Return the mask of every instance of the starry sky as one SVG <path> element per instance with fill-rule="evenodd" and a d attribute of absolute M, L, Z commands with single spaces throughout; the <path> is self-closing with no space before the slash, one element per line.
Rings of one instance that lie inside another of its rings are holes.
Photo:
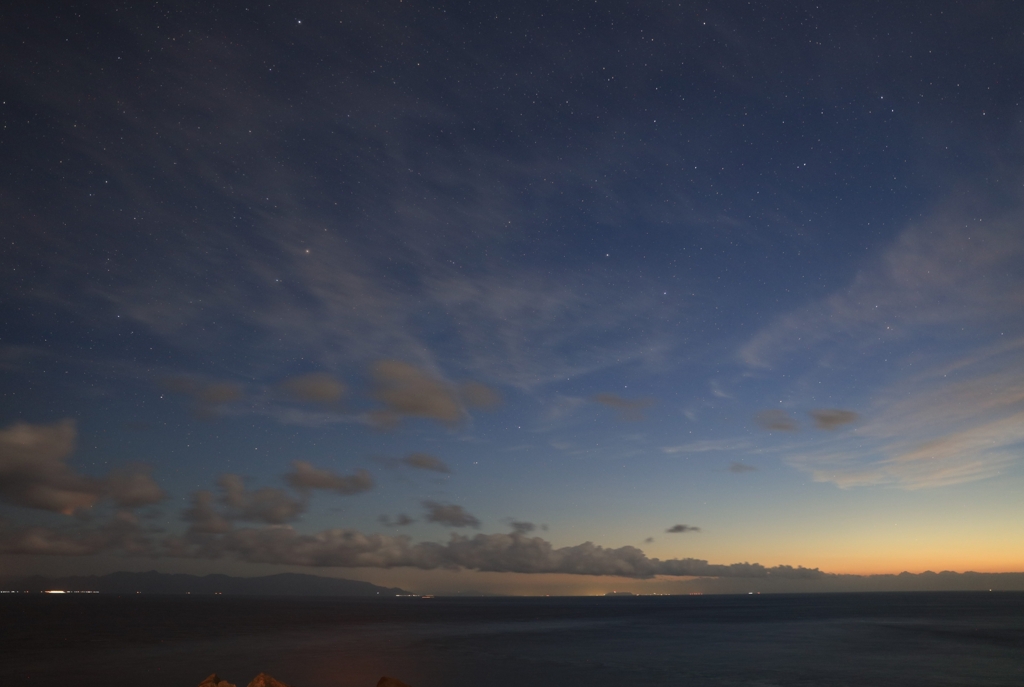
<path fill-rule="evenodd" d="M 828 575 L 1024 570 L 1024 48 L 1024 9 L 1013 3 L 968 2 L 434 2 L 381 0 L 372 2 L 11 3 L 0 20 L 0 574 L 72 574 L 132 570 L 253 575 L 287 570 L 348 577 L 420 590 L 528 593 L 684 590 L 706 578 L 805 581 Z"/>

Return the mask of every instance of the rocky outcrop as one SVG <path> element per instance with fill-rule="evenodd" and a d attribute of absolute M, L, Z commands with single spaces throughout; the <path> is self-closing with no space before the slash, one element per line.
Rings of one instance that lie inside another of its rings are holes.
<path fill-rule="evenodd" d="M 376 687 L 409 687 L 411 686 L 397 679 L 386 676 L 382 676 L 378 682 Z"/>
<path fill-rule="evenodd" d="M 237 686 L 222 679 L 215 673 L 209 676 L 199 684 L 199 687 L 235 687 Z"/>

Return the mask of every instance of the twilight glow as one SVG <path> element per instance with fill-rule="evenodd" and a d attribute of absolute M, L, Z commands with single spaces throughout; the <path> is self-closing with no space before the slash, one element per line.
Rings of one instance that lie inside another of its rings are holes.
<path fill-rule="evenodd" d="M 479 590 L 514 594 L 773 589 L 809 590 L 857 584 L 855 576 L 930 571 L 1024 572 L 1024 185 L 1019 7 L 946 3 L 848 7 L 589 3 L 440 4 L 394 1 L 367 3 L 220 4 L 188 9 L 24 6 L 3 21 L 0 215 L 0 575 L 101 573 L 128 569 L 254 575 L 287 570 L 359 579 L 421 591 Z"/>

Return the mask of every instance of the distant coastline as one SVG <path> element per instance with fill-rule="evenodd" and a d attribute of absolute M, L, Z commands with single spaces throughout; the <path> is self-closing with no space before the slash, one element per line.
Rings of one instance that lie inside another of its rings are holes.
<path fill-rule="evenodd" d="M 194 594 L 198 595 L 293 596 L 388 597 L 412 594 L 404 589 L 379 586 L 367 582 L 294 573 L 284 573 L 259 577 L 237 577 L 220 574 L 201 576 L 185 574 L 171 574 L 149 571 L 145 572 L 117 572 L 105 575 L 73 576 L 52 578 L 38 575 L 18 578 L 10 578 L 0 581 L 0 590 L 39 592 L 54 590 L 69 592 L 92 592 L 126 594 L 136 593 L 178 595 Z"/>
<path fill-rule="evenodd" d="M 220 574 L 200 575 L 147 572 L 117 572 L 104 575 L 49 577 L 40 575 L 0 578 L 0 593 L 53 591 L 75 593 L 96 592 L 108 594 L 131 594 L 263 596 L 384 597 L 497 597 L 503 594 L 476 590 L 446 593 L 412 592 L 401 588 L 379 586 L 368 582 L 296 573 L 286 573 L 257 577 L 237 577 Z M 680 583 L 678 592 L 650 594 L 639 587 L 632 589 L 620 579 L 616 579 L 616 587 L 601 594 L 612 597 L 712 594 L 796 594 L 876 592 L 907 592 L 1024 591 L 1024 573 L 988 573 L 943 571 L 859 576 L 828 574 L 812 579 L 794 579 L 773 576 L 742 578 L 694 578 Z"/>

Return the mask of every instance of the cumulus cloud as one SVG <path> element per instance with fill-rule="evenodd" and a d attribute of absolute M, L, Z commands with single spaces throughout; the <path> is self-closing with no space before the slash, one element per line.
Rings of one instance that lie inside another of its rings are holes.
<path fill-rule="evenodd" d="M 51 425 L 32 425 L 20 422 L 0 431 L 0 499 L 15 505 L 69 514 L 81 509 L 90 507 L 98 501 L 103 491 L 102 484 L 97 480 L 77 474 L 66 463 L 75 447 L 76 431 L 73 420 L 65 420 Z"/>
<path fill-rule="evenodd" d="M 796 431 L 798 427 L 796 421 L 787 414 L 784 410 L 778 409 L 768 409 L 760 411 L 756 414 L 755 419 L 756 423 L 763 429 L 770 431 Z"/>
<path fill-rule="evenodd" d="M 413 365 L 393 360 L 377 361 L 372 370 L 375 386 L 373 393 L 374 398 L 387 406 L 385 410 L 377 413 L 374 417 L 378 424 L 389 426 L 396 424 L 403 417 L 416 417 L 432 419 L 448 426 L 457 425 L 464 418 L 464 411 L 456 391 L 447 383 L 431 376 Z"/>
<path fill-rule="evenodd" d="M 223 534 L 233 527 L 230 521 L 216 509 L 214 496 L 208 489 L 194 492 L 191 498 L 191 506 L 182 513 L 182 519 L 190 523 L 189 533 L 196 534 Z"/>
<path fill-rule="evenodd" d="M 167 536 L 157 541 L 139 525 L 137 517 L 129 511 L 118 512 L 110 521 L 98 527 L 84 526 L 60 530 L 43 527 L 13 527 L 0 521 L 0 552 L 39 555 L 89 555 L 118 550 L 137 555 L 212 559 L 231 558 L 245 562 L 281 565 L 384 568 L 407 567 L 428 570 L 444 569 L 535 574 L 558 573 L 599 576 L 608 575 L 643 578 L 658 576 L 811 579 L 833 577 L 815 569 L 786 566 L 767 568 L 758 564 L 742 563 L 719 565 L 692 558 L 662 560 L 647 557 L 640 549 L 630 546 L 607 548 L 588 542 L 579 545 L 557 548 L 544 539 L 516 531 L 506 534 L 452 535 L 447 543 L 413 542 L 410 537 L 369 534 L 346 528 L 331 529 L 304 535 L 288 525 L 236 528 L 215 510 L 213 494 L 204 490 L 193 495 L 192 507 L 185 513 L 192 526 L 186 536 Z M 392 524 L 403 525 L 413 521 L 405 515 Z"/>
<path fill-rule="evenodd" d="M 218 499 L 208 489 L 193 493 L 190 507 L 182 511 L 182 519 L 190 524 L 188 532 L 192 534 L 221 534 L 232 530 L 234 521 L 249 521 L 278 525 L 297 519 L 307 509 L 310 490 L 319 489 L 331 490 L 346 495 L 364 492 L 373 487 L 373 479 L 367 471 L 361 470 L 349 476 L 338 475 L 328 470 L 319 469 L 304 461 L 294 461 L 292 472 L 285 474 L 284 479 L 302 494 L 302 498 L 294 498 L 287 490 L 276 488 L 263 488 L 252 491 L 246 489 L 243 478 L 237 474 L 225 473 L 216 481 L 221 493 Z"/>
<path fill-rule="evenodd" d="M 400 461 L 406 465 L 417 469 L 426 470 L 444 473 L 450 473 L 451 471 L 447 465 L 440 459 L 427 453 L 413 452 Z"/>
<path fill-rule="evenodd" d="M 105 478 L 95 478 L 77 474 L 67 463 L 76 445 L 76 429 L 73 420 L 66 420 L 50 425 L 36 425 L 20 422 L 0 431 L 0 500 L 19 506 L 69 514 L 91 507 L 101 499 L 109 498 L 122 507 L 136 507 L 156 503 L 164 499 L 165 494 L 151 477 L 149 468 L 143 465 L 130 466 Z"/>
<path fill-rule="evenodd" d="M 859 419 L 859 414 L 848 410 L 834 409 L 819 409 L 811 410 L 809 413 L 814 421 L 815 427 L 826 430 L 834 430 L 841 426 L 855 422 Z"/>
<path fill-rule="evenodd" d="M 283 391 L 293 398 L 302 401 L 327 405 L 337 404 L 345 394 L 346 388 L 343 383 L 327 373 L 312 373 L 286 379 L 280 385 Z"/>
<path fill-rule="evenodd" d="M 460 506 L 452 504 L 442 504 L 434 501 L 426 500 L 422 504 L 427 510 L 426 517 L 427 521 L 453 527 L 479 527 L 481 523 L 478 519 L 467 512 Z"/>
<path fill-rule="evenodd" d="M 653 537 L 647 537 L 644 541 L 644 543 L 652 543 L 655 541 Z"/>
<path fill-rule="evenodd" d="M 750 472 L 757 471 L 757 467 L 753 466 L 734 461 L 730 465 L 728 469 L 731 473 L 740 474 Z"/>
<path fill-rule="evenodd" d="M 292 472 L 285 475 L 286 482 L 296 489 L 303 490 L 318 489 L 331 490 L 343 495 L 351 495 L 371 490 L 374 485 L 372 477 L 368 471 L 361 469 L 351 475 L 339 475 L 329 470 L 317 468 L 305 461 L 294 461 Z"/>
<path fill-rule="evenodd" d="M 680 533 L 699 532 L 701 528 L 682 524 L 677 524 L 665 530 L 668 533 Z"/>
<path fill-rule="evenodd" d="M 218 480 L 218 485 L 222 491 L 221 501 L 228 507 L 232 519 L 279 524 L 293 520 L 306 510 L 306 500 L 295 500 L 285 490 L 274 488 L 263 488 L 253 491 L 246 490 L 242 476 L 225 472 Z"/>
<path fill-rule="evenodd" d="M 15 554 L 79 556 L 94 555 L 105 551 L 120 550 L 130 554 L 158 555 L 154 542 L 140 526 L 136 515 L 128 511 L 119 511 L 106 523 L 98 527 L 82 527 L 70 530 L 57 530 L 39 526 L 11 527 L 5 523 L 0 523 L 0 553 Z"/>
<path fill-rule="evenodd" d="M 155 504 L 166 498 L 166 494 L 159 486 L 151 476 L 151 467 L 144 465 L 132 465 L 125 469 L 113 472 L 106 480 L 107 493 L 118 506 L 131 508 Z"/>
<path fill-rule="evenodd" d="M 632 421 L 644 420 L 643 411 L 654 404 L 653 399 L 626 399 L 611 393 L 601 393 L 593 397 L 594 401 L 614 410 L 618 411 L 618 417 L 623 420 Z"/>
<path fill-rule="evenodd" d="M 691 558 L 663 560 L 647 557 L 640 549 L 630 546 L 611 549 L 588 542 L 579 545 L 556 548 L 548 541 L 514 532 L 507 534 L 480 534 L 470 537 L 454 534 L 446 544 L 430 542 L 413 543 L 409 537 L 362 533 L 349 529 L 330 529 L 310 535 L 300 534 L 289 526 L 236 529 L 211 541 L 193 544 L 176 541 L 172 555 L 214 557 L 230 556 L 247 562 L 307 566 L 366 567 L 379 568 L 409 567 L 423 569 L 467 569 L 487 572 L 548 573 L 649 578 L 657 575 L 717 577 L 815 579 L 829 576 L 816 569 L 786 566 L 767 568 L 758 564 L 742 563 L 718 565 Z"/>

